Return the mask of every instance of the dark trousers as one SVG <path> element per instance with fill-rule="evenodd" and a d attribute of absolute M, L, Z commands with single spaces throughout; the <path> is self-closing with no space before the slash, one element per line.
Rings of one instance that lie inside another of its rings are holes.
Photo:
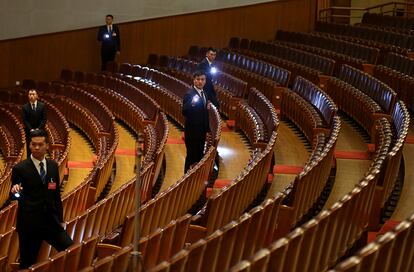
<path fill-rule="evenodd" d="M 106 66 L 109 61 L 113 61 L 115 60 L 116 50 L 102 50 L 101 53 L 101 70 L 104 71 L 106 70 Z"/>
<path fill-rule="evenodd" d="M 45 241 L 54 247 L 57 251 L 62 251 L 66 249 L 73 244 L 73 242 L 66 232 L 60 225 L 55 225 L 58 224 L 53 222 L 49 225 L 40 227 L 26 226 L 27 229 L 22 230 L 18 230 L 19 239 L 20 255 L 20 269 L 25 269 L 36 263 L 37 258 L 42 242 Z"/>
<path fill-rule="evenodd" d="M 190 133 L 185 133 L 185 144 L 187 152 L 185 162 L 184 172 L 185 174 L 189 168 L 194 164 L 195 164 L 200 161 L 203 157 L 204 153 L 204 149 L 206 137 L 206 133 L 203 134 L 197 133 L 197 135 L 193 135 Z"/>

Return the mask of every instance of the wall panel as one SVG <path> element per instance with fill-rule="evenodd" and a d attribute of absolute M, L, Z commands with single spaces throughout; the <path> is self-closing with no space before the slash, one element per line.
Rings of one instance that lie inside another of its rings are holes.
<path fill-rule="evenodd" d="M 182 55 L 186 53 L 190 45 L 199 45 L 221 47 L 226 46 L 230 37 L 234 36 L 265 40 L 272 39 L 277 29 L 301 31 L 310 31 L 313 27 L 316 11 L 316 0 L 287 0 L 263 4 L 176 16 L 120 24 L 121 38 L 121 54 L 118 60 L 122 62 L 144 63 L 149 53 L 155 53 L 173 55 Z M 85 71 L 98 71 L 100 66 L 99 51 L 99 45 L 96 39 L 97 29 L 93 28 L 3 41 L 0 41 L 0 52 L 6 53 L 6 57 L 1 57 L 0 74 L 0 87 L 14 86 L 16 80 L 31 78 L 39 80 L 52 80 L 58 77 L 61 69 L 66 68 Z"/>

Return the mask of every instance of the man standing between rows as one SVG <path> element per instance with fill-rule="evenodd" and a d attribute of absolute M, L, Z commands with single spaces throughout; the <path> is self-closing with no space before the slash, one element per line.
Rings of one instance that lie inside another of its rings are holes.
<path fill-rule="evenodd" d="M 45 241 L 53 246 L 57 251 L 63 251 L 74 243 L 63 228 L 63 209 L 60 192 L 60 182 L 58 166 L 56 162 L 45 157 L 49 146 L 46 132 L 42 130 L 35 130 L 31 132 L 30 146 L 31 152 L 30 157 L 14 166 L 12 173 L 12 182 L 11 193 L 12 199 L 18 200 L 19 204 L 18 206 L 16 227 L 19 237 L 20 259 L 20 269 L 28 268 L 36 262 L 42 241 Z"/>
<path fill-rule="evenodd" d="M 183 99 L 182 113 L 185 118 L 185 126 L 184 130 L 185 138 L 185 144 L 187 152 L 185 162 L 184 172 L 185 172 L 202 159 L 204 154 L 204 148 L 207 134 L 210 130 L 209 124 L 208 105 L 208 99 L 203 90 L 203 88 L 206 82 L 206 74 L 202 71 L 196 71 L 193 75 L 193 86 L 185 95 Z"/>

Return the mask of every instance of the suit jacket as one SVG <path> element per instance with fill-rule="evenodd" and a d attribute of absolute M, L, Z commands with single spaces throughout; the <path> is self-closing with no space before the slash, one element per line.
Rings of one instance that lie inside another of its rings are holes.
<path fill-rule="evenodd" d="M 207 106 L 203 101 L 203 98 L 199 94 L 193 87 L 186 93 L 183 99 L 182 113 L 185 118 L 185 134 L 189 133 L 195 137 L 205 134 L 210 131 L 209 124 L 209 118 Z M 192 102 L 194 97 L 198 98 L 196 102 Z M 208 103 L 207 99 L 205 103 Z"/>
<path fill-rule="evenodd" d="M 97 38 L 100 43 L 101 41 L 101 51 L 104 52 L 113 52 L 120 51 L 120 33 L 119 28 L 114 23 L 112 26 L 112 32 L 109 32 L 108 29 L 107 25 L 101 26 L 99 29 Z"/>
<path fill-rule="evenodd" d="M 203 71 L 206 75 L 206 83 L 203 89 L 206 93 L 209 101 L 215 106 L 219 109 L 219 104 L 217 99 L 215 90 L 214 89 L 214 85 L 212 81 L 213 77 L 212 73 L 211 72 L 211 67 L 206 57 L 196 66 L 196 71 Z"/>
<path fill-rule="evenodd" d="M 63 221 L 63 208 L 60 193 L 60 182 L 57 162 L 46 158 L 46 184 L 43 184 L 38 171 L 31 158 L 28 158 L 15 165 L 12 171 L 12 186 L 21 183 L 23 188 L 20 198 L 18 198 L 19 204 L 17 214 L 17 230 L 21 231 L 31 227 L 42 226 L 45 224 L 45 218 L 49 218 L 58 225 Z M 56 189 L 52 190 L 48 189 L 48 183 L 52 182 L 52 181 L 56 183 Z"/>
<path fill-rule="evenodd" d="M 37 106 L 35 112 L 32 108 L 30 103 L 27 103 L 23 105 L 22 110 L 22 118 L 25 126 L 26 132 L 30 132 L 31 129 L 36 129 L 36 128 L 44 130 L 46 122 L 46 108 L 45 104 L 39 101 L 37 101 Z"/>

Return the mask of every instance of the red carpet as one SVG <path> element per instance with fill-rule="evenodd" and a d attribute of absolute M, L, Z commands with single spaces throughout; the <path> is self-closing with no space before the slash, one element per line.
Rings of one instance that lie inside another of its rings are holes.
<path fill-rule="evenodd" d="M 133 149 L 116 149 L 116 150 L 115 154 L 117 155 L 121 155 L 134 156 L 135 154 L 135 150 Z"/>
<path fill-rule="evenodd" d="M 206 197 L 208 198 L 212 195 L 213 191 L 213 189 L 211 188 L 207 188 L 206 191 Z"/>
<path fill-rule="evenodd" d="M 184 140 L 182 139 L 178 139 L 168 138 L 167 140 L 167 144 L 184 144 Z"/>
<path fill-rule="evenodd" d="M 303 167 L 301 166 L 283 165 L 275 165 L 273 169 L 273 173 L 276 174 L 299 174 L 303 169 Z"/>
<path fill-rule="evenodd" d="M 409 144 L 414 144 L 414 135 L 410 135 L 406 137 L 406 143 Z"/>
<path fill-rule="evenodd" d="M 235 124 L 235 120 L 227 120 L 226 123 L 227 127 L 231 129 L 234 128 Z"/>
<path fill-rule="evenodd" d="M 340 159 L 346 159 L 363 160 L 368 160 L 369 158 L 369 153 L 365 151 L 342 151 L 336 150 L 335 153 L 335 158 Z"/>
<path fill-rule="evenodd" d="M 367 144 L 368 150 L 368 152 L 373 153 L 375 153 L 375 147 L 376 149 L 375 144 Z"/>
<path fill-rule="evenodd" d="M 229 184 L 230 184 L 231 180 L 229 179 L 217 179 L 214 183 L 213 187 L 216 188 L 222 188 Z"/>
<path fill-rule="evenodd" d="M 389 220 L 385 222 L 385 223 L 380 230 L 381 231 L 375 232 L 369 232 L 368 235 L 368 240 L 367 242 L 369 243 L 375 240 L 377 237 L 378 236 L 382 235 L 391 230 L 401 222 L 399 221 L 393 220 Z"/>
<path fill-rule="evenodd" d="M 232 132 L 233 130 L 227 126 L 225 125 L 223 125 L 222 128 L 222 132 Z"/>
<path fill-rule="evenodd" d="M 87 162 L 75 161 L 68 161 L 68 168 L 93 168 L 93 166 L 94 166 L 92 161 Z"/>

